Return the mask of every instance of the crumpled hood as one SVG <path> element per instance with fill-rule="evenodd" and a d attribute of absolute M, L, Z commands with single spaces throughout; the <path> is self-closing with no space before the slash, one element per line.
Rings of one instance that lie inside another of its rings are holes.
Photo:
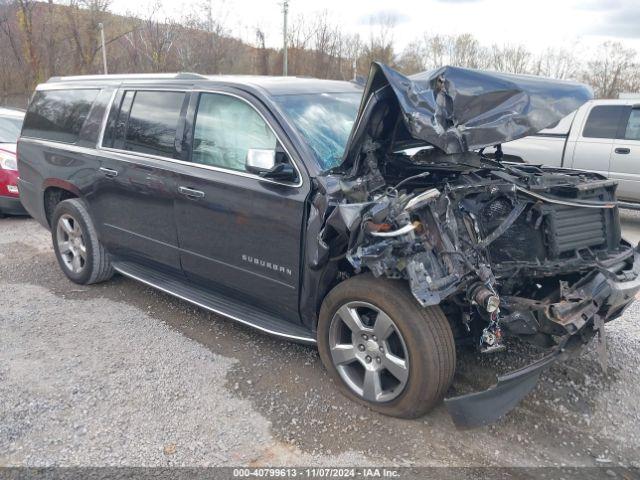
<path fill-rule="evenodd" d="M 383 64 L 373 63 L 370 72 L 357 119 L 345 152 L 345 164 L 349 165 L 360 152 L 367 137 L 374 142 L 393 142 L 393 146 L 421 143 L 428 143 L 449 154 L 465 152 L 510 141 L 533 134 L 552 125 L 593 97 L 591 89 L 584 84 L 532 76 L 483 71 L 447 66 L 407 77 Z"/>

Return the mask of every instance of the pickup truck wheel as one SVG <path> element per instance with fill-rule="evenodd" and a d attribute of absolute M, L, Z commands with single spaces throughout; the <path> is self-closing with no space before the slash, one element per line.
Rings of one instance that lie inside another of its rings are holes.
<path fill-rule="evenodd" d="M 448 322 L 439 306 L 422 308 L 415 300 L 404 281 L 378 279 L 367 273 L 349 279 L 336 286 L 326 297 L 321 308 L 317 334 L 320 357 L 329 374 L 346 396 L 383 414 L 403 418 L 416 418 L 430 411 L 444 396 L 452 381 L 456 362 L 454 338 Z"/>
<path fill-rule="evenodd" d="M 61 202 L 56 206 L 52 219 L 52 233 L 53 245 L 58 262 L 63 271 L 69 279 L 78 284 L 91 284 L 105 281 L 112 277 L 114 272 L 111 264 L 109 255 L 99 241 L 94 225 L 83 201 L 79 199 L 69 199 Z"/>

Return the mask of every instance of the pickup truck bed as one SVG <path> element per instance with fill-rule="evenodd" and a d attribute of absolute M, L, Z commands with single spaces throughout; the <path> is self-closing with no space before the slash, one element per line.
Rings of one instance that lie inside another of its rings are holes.
<path fill-rule="evenodd" d="M 631 100 L 594 100 L 584 104 L 581 108 L 564 118 L 555 125 L 536 134 L 502 145 L 502 150 L 507 160 L 597 172 L 618 182 L 617 194 L 622 207 L 640 209 L 640 100 L 635 103 Z"/>

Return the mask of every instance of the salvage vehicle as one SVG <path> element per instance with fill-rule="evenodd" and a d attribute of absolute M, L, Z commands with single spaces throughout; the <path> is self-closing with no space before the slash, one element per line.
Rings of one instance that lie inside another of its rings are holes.
<path fill-rule="evenodd" d="M 20 110 L 5 108 L 0 108 L 0 217 L 7 215 L 27 215 L 20 201 L 17 183 L 18 177 L 16 154 L 16 143 L 21 129 L 24 116 L 24 112 Z"/>
<path fill-rule="evenodd" d="M 621 207 L 640 210 L 640 106 L 637 99 L 590 100 L 551 127 L 538 132 L 533 135 L 510 142 L 501 146 L 504 158 L 512 161 L 593 171 L 617 181 L 618 185 L 616 192 Z M 487 149 L 484 153 L 491 154 L 491 149 Z"/>
<path fill-rule="evenodd" d="M 51 231 L 55 253 L 62 270 L 74 283 L 89 284 L 107 280 L 116 272 L 270 334 L 317 346 L 324 366 L 346 396 L 384 414 L 407 418 L 422 416 L 440 402 L 450 387 L 456 366 L 456 345 L 470 342 L 485 353 L 501 351 L 508 337 L 539 346 L 547 354 L 532 365 L 504 376 L 491 389 L 445 400 L 457 426 L 470 427 L 492 422 L 514 407 L 534 386 L 544 368 L 573 354 L 598 334 L 604 347 L 604 323 L 619 317 L 640 291 L 640 250 L 621 239 L 614 182 L 594 173 L 509 163 L 483 154 L 483 148 L 527 136 L 553 124 L 591 98 L 590 89 L 577 83 L 448 67 L 408 77 L 380 64 L 373 64 L 365 89 L 355 83 L 313 79 L 185 74 L 97 76 L 54 78 L 38 86 L 30 103 L 18 147 L 21 198 L 29 212 Z"/>

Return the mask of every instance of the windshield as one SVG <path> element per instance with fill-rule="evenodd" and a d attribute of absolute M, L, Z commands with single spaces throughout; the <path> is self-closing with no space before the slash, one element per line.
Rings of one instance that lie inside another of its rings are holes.
<path fill-rule="evenodd" d="M 23 121 L 23 118 L 15 117 L 0 117 L 0 143 L 16 143 L 20 133 Z"/>
<path fill-rule="evenodd" d="M 334 167 L 340 164 L 350 132 L 356 117 L 361 97 L 361 93 L 341 93 L 301 94 L 276 96 L 275 101 L 289 118 L 294 126 L 307 142 L 311 148 L 321 169 L 326 170 Z"/>

